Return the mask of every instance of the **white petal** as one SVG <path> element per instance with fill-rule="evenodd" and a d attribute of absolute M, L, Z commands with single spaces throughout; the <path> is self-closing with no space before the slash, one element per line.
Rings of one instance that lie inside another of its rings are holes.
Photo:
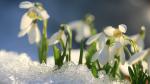
<path fill-rule="evenodd" d="M 124 24 L 120 24 L 119 26 L 119 30 L 124 33 L 126 33 L 127 29 L 127 26 Z"/>
<path fill-rule="evenodd" d="M 64 44 L 66 44 L 67 38 L 65 34 L 62 34 L 61 39 L 63 40 Z"/>
<path fill-rule="evenodd" d="M 41 12 L 40 10 L 40 15 L 44 21 L 45 20 L 48 19 L 50 17 L 46 10 L 42 10 Z"/>
<path fill-rule="evenodd" d="M 81 28 L 83 32 L 84 37 L 86 38 L 90 36 L 91 36 L 91 32 L 90 28 L 86 23 L 85 25 L 84 23 L 83 28 Z M 82 32 L 81 31 L 81 33 L 82 33 Z"/>
<path fill-rule="evenodd" d="M 73 21 L 68 24 L 71 28 L 71 29 L 76 31 L 77 30 L 83 27 L 82 25 L 86 24 L 84 22 L 80 20 L 75 20 L 77 21 Z"/>
<path fill-rule="evenodd" d="M 120 57 L 121 63 L 124 64 L 126 60 L 125 57 L 124 49 L 122 48 L 121 48 L 119 53 Z"/>
<path fill-rule="evenodd" d="M 87 45 L 90 45 L 91 44 L 97 40 L 98 40 L 101 34 L 101 33 L 94 35 L 89 38 L 86 42 Z"/>
<path fill-rule="evenodd" d="M 107 38 L 104 33 L 100 33 L 99 40 L 100 41 L 98 41 L 100 45 L 99 44 L 99 48 L 101 48 L 105 46 L 106 44 Z"/>
<path fill-rule="evenodd" d="M 26 12 L 22 17 L 21 21 L 21 25 L 20 26 L 21 30 L 23 30 L 29 27 L 30 25 L 31 27 L 31 25 L 33 21 L 34 20 L 30 18 L 27 14 Z"/>
<path fill-rule="evenodd" d="M 34 7 L 34 3 L 28 1 L 24 1 L 19 4 L 19 8 L 30 9 L 28 8 Z"/>
<path fill-rule="evenodd" d="M 99 54 L 98 59 L 100 63 L 100 64 L 104 65 L 108 63 L 109 59 L 109 49 L 107 45 L 101 50 L 101 52 Z"/>
<path fill-rule="evenodd" d="M 83 34 L 78 32 L 75 37 L 75 39 L 77 42 L 81 42 L 83 40 L 81 39 L 85 39 L 84 38 Z"/>
<path fill-rule="evenodd" d="M 120 70 L 124 75 L 129 76 L 131 76 L 129 74 L 128 67 L 130 66 L 132 69 L 132 66 L 125 62 L 124 64 L 120 64 L 119 69 L 120 67 Z"/>
<path fill-rule="evenodd" d="M 137 44 L 140 52 L 141 51 L 144 49 L 144 40 L 141 38 L 140 37 L 137 41 Z"/>
<path fill-rule="evenodd" d="M 102 50 L 103 49 L 99 49 L 92 57 L 91 61 L 93 62 L 97 60 Z"/>
<path fill-rule="evenodd" d="M 18 37 L 21 37 L 28 33 L 32 27 L 32 25 L 30 25 L 30 26 L 26 28 L 21 30 L 18 35 Z"/>
<path fill-rule="evenodd" d="M 35 28 L 32 27 L 28 33 L 28 39 L 30 44 L 36 43 L 35 42 L 35 37 L 36 39 L 35 32 L 36 31 Z"/>
<path fill-rule="evenodd" d="M 129 64 L 134 64 L 141 60 L 143 60 L 144 57 L 147 56 L 147 55 L 149 51 L 149 49 L 136 53 L 132 56 L 130 58 L 128 61 Z"/>
<path fill-rule="evenodd" d="M 74 21 L 70 23 L 69 24 L 70 28 L 76 32 L 75 40 L 78 42 L 81 42 L 81 40 L 86 38 L 90 36 L 91 36 L 91 34 L 90 27 L 85 23 L 83 21 L 77 20 L 78 21 Z"/>
<path fill-rule="evenodd" d="M 142 63 L 143 69 L 144 71 L 148 69 L 148 63 L 145 61 L 140 62 Z"/>
<path fill-rule="evenodd" d="M 40 42 L 41 38 L 41 34 L 37 24 L 36 23 L 35 28 L 36 37 L 35 40 L 36 38 L 35 42 L 38 43 Z"/>
<path fill-rule="evenodd" d="M 110 58 L 114 58 L 114 55 L 117 54 L 117 53 L 122 46 L 120 42 L 118 42 L 114 43 L 115 44 L 111 47 L 110 48 L 110 54 L 111 52 L 110 57 Z"/>
<path fill-rule="evenodd" d="M 34 24 L 31 29 L 29 33 L 28 34 L 29 43 L 31 44 L 35 43 L 39 43 L 41 36 L 40 37 L 40 32 L 37 25 L 38 24 Z"/>
<path fill-rule="evenodd" d="M 141 51 L 144 49 L 144 41 L 139 34 L 134 35 L 130 36 L 130 40 L 131 39 L 136 42 L 140 52 Z M 134 49 L 132 45 L 131 47 L 131 51 L 134 52 Z"/>
<path fill-rule="evenodd" d="M 104 29 L 104 33 L 109 36 L 113 36 L 114 32 L 116 29 L 111 26 L 109 26 Z"/>
<path fill-rule="evenodd" d="M 123 45 L 125 45 L 129 42 L 126 40 L 121 36 L 120 38 L 117 38 L 116 39 L 117 42 L 117 39 L 119 39 L 119 42 Z"/>
<path fill-rule="evenodd" d="M 50 40 L 49 38 L 48 42 L 50 46 L 53 45 L 57 44 L 59 41 L 60 31 L 59 31 L 55 33 L 50 37 Z"/>

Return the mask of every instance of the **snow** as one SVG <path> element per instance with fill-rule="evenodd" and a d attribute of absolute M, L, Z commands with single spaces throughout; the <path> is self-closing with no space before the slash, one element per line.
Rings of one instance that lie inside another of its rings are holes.
<path fill-rule="evenodd" d="M 50 64 L 39 64 L 38 62 L 30 60 L 30 56 L 29 56 L 25 53 L 17 54 L 19 53 L 2 50 L 0 52 L 0 84 L 118 84 L 118 83 L 120 84 L 120 81 L 114 81 L 110 80 L 108 76 L 102 70 L 99 74 L 99 78 L 97 78 L 97 79 L 93 77 L 89 69 L 84 65 L 77 65 L 72 62 L 68 63 L 66 63 L 59 69 L 57 69 L 57 67 Z M 126 82 L 122 83 L 125 84 L 125 83 Z M 50 59 L 52 58 L 48 58 Z M 49 61 L 51 60 L 47 60 Z"/>

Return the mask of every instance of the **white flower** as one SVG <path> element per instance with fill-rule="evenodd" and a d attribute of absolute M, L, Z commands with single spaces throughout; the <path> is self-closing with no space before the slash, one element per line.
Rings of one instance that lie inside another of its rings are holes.
<path fill-rule="evenodd" d="M 126 25 L 122 24 L 121 24 L 117 27 L 119 28 L 114 28 L 111 26 L 109 26 L 104 29 L 104 33 L 109 36 L 114 38 L 115 40 L 114 47 L 113 45 L 110 49 L 111 56 L 109 57 L 113 58 L 114 56 L 115 55 L 120 56 L 121 63 L 124 64 L 126 60 L 125 57 L 124 49 L 124 45 L 126 45 L 128 41 L 125 39 L 124 34 L 125 32 L 126 34 L 127 29 Z"/>
<path fill-rule="evenodd" d="M 127 29 L 126 25 L 122 24 L 121 24 L 117 27 L 119 28 L 114 28 L 111 26 L 109 26 L 104 29 L 104 33 L 109 36 L 111 37 L 115 37 L 116 41 L 118 41 L 123 44 L 125 44 L 125 40 L 123 36 L 124 36 L 124 33 L 126 33 Z"/>
<path fill-rule="evenodd" d="M 141 33 L 138 34 L 130 36 L 128 37 L 136 43 L 136 45 L 135 45 L 138 50 L 138 51 L 142 51 L 144 48 L 144 37 L 142 37 Z M 141 32 L 145 33 L 145 27 L 143 25 L 141 28 Z M 131 51 L 134 52 L 135 52 L 134 48 L 135 47 L 131 46 Z"/>
<path fill-rule="evenodd" d="M 21 37 L 27 34 L 29 38 L 29 42 L 32 44 L 35 43 L 39 43 L 41 36 L 40 31 L 37 24 L 37 20 L 44 20 L 49 18 L 49 16 L 46 11 L 46 9 L 45 11 L 41 4 L 37 3 L 34 3 L 27 1 L 23 2 L 18 6 L 21 8 L 29 9 L 28 10 L 23 16 L 21 20 L 21 25 L 20 27 L 21 31 L 20 31 L 18 36 Z"/>
<path fill-rule="evenodd" d="M 120 57 L 120 60 L 122 64 L 124 64 L 126 60 L 125 58 L 124 47 L 120 42 L 118 42 L 114 43 L 115 44 L 111 47 L 110 48 L 110 57 L 112 58 L 110 58 L 113 62 L 114 59 L 115 54 L 116 55 Z"/>
<path fill-rule="evenodd" d="M 42 4 L 37 2 L 35 3 L 34 3 L 27 1 L 23 1 L 25 2 L 21 2 L 19 6 L 21 8 L 25 9 L 29 9 L 28 13 L 29 11 L 33 11 L 40 17 L 44 20 L 49 18 L 49 16 L 47 12 L 42 6 Z"/>
<path fill-rule="evenodd" d="M 91 36 L 90 26 L 84 22 L 80 20 L 76 20 L 78 21 L 74 21 L 68 24 L 71 28 L 73 30 L 76 32 L 75 40 L 78 42 L 81 42 L 81 40 L 90 36 Z"/>
<path fill-rule="evenodd" d="M 100 64 L 104 65 L 108 63 L 109 59 L 109 49 L 108 45 L 105 45 L 103 48 L 98 50 L 93 56 L 91 61 L 93 62 L 97 60 L 98 59 L 100 63 Z"/>
<path fill-rule="evenodd" d="M 91 44 L 94 42 L 96 42 L 97 51 L 98 50 L 101 48 L 103 48 L 107 40 L 107 38 L 104 33 L 99 33 L 97 34 L 92 36 L 86 41 L 86 45 L 90 45 Z"/>
<path fill-rule="evenodd" d="M 65 35 L 63 30 L 59 30 L 59 31 L 53 34 L 48 41 L 48 42 L 50 46 L 53 45 L 54 45 L 60 42 L 60 40 L 63 40 L 64 43 L 66 43 L 66 35 Z"/>
<path fill-rule="evenodd" d="M 22 2 L 19 4 L 19 8 L 30 9 L 28 8 L 34 7 L 34 3 L 27 1 L 23 1 L 25 2 Z"/>
<path fill-rule="evenodd" d="M 132 56 L 130 58 L 127 62 L 130 64 L 134 64 L 137 63 L 137 62 L 142 60 L 149 54 L 150 50 L 150 49 L 147 49 L 136 53 Z"/>
<path fill-rule="evenodd" d="M 21 27 L 21 31 L 20 31 L 18 36 L 21 37 L 27 34 L 28 34 L 29 41 L 31 44 L 36 43 L 38 43 L 40 40 L 41 36 L 40 31 L 38 27 L 37 23 L 33 23 L 31 22 L 31 18 L 27 18 L 26 15 L 27 14 L 25 14 L 22 19 L 22 22 L 25 22 L 21 24 L 26 26 L 27 27 Z M 30 21 L 30 25 L 27 26 L 24 24 L 28 24 Z M 24 20 L 24 18 L 25 18 L 25 19 Z"/>
<path fill-rule="evenodd" d="M 120 56 L 121 62 L 124 63 L 125 61 L 125 55 L 124 51 L 123 46 L 120 42 L 117 42 L 113 43 L 113 46 L 108 46 L 111 44 L 106 44 L 106 40 L 107 41 L 112 39 L 108 39 L 105 35 L 104 33 L 99 33 L 95 35 L 90 37 L 87 41 L 86 44 L 89 45 L 94 42 L 97 42 L 97 50 L 98 50 L 94 55 L 92 59 L 92 61 L 95 61 L 97 58 L 101 64 L 104 65 L 108 62 L 113 61 L 114 61 L 114 57 L 117 53 L 117 56 Z"/>
<path fill-rule="evenodd" d="M 93 43 L 94 42 L 96 42 L 97 46 L 97 50 L 99 50 L 93 55 L 92 60 L 92 61 L 96 61 L 98 59 L 101 64 L 103 65 L 107 63 L 109 59 L 109 49 L 107 44 L 106 46 L 106 42 L 107 38 L 104 33 L 99 33 L 97 34 L 92 36 L 87 40 L 86 44 L 89 45 Z"/>

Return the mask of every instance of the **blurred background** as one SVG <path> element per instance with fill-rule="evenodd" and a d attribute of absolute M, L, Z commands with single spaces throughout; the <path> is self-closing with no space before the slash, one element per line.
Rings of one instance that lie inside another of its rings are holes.
<path fill-rule="evenodd" d="M 110 25 L 115 26 L 119 24 L 126 24 L 128 28 L 127 33 L 129 35 L 135 34 L 139 32 L 142 25 L 145 25 L 146 29 L 146 37 L 145 42 L 146 48 L 150 46 L 150 0 L 27 0 L 33 2 L 35 1 L 43 3 L 45 7 L 50 15 L 49 23 L 48 28 L 48 33 L 49 37 L 51 35 L 59 29 L 59 25 L 62 23 L 67 23 L 71 21 L 82 19 L 88 13 L 90 13 L 94 15 L 96 19 L 95 20 L 95 25 L 98 31 L 100 31 L 105 27 Z M 21 9 L 18 7 L 19 3 L 23 1 L 24 0 L 0 0 L 0 50 L 15 51 L 20 53 L 25 52 L 34 60 L 37 60 L 38 58 L 36 45 L 30 45 L 27 39 L 28 39 L 27 36 L 26 36 L 22 38 L 18 38 L 18 33 L 20 30 L 20 21 L 22 16 L 25 12 L 27 10 Z M 74 49 L 78 47 L 78 45 L 74 45 Z M 50 55 L 52 54 L 52 50 L 50 50 Z"/>

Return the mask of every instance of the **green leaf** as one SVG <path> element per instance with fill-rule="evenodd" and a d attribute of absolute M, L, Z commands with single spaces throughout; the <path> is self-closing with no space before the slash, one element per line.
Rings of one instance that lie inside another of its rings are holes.
<path fill-rule="evenodd" d="M 54 54 L 53 52 L 54 55 L 55 65 L 60 66 L 58 67 L 62 66 L 63 63 L 62 62 L 61 56 L 59 48 L 58 48 L 55 46 L 53 46 L 53 50 Z"/>
<path fill-rule="evenodd" d="M 40 43 L 38 50 L 39 55 L 39 59 L 40 63 L 46 63 L 48 54 L 48 44 L 47 39 L 43 34 L 42 41 Z"/>
<path fill-rule="evenodd" d="M 119 65 L 117 61 L 116 60 L 113 68 L 112 67 L 111 73 L 114 78 L 115 78 L 118 70 Z"/>
<path fill-rule="evenodd" d="M 103 66 L 104 71 L 105 69 L 106 74 L 110 73 L 110 72 L 112 68 L 109 64 L 108 62 L 107 64 Z"/>
<path fill-rule="evenodd" d="M 48 51 L 48 47 L 47 34 L 47 20 L 44 20 L 43 25 L 43 30 L 42 39 L 40 43 L 39 42 L 38 51 L 39 59 L 40 63 L 46 63 L 47 61 Z"/>
<path fill-rule="evenodd" d="M 95 62 L 93 62 L 91 67 L 91 71 L 94 77 L 97 78 L 98 78 L 98 70 L 97 70 Z"/>
<path fill-rule="evenodd" d="M 68 38 L 67 42 L 69 43 L 68 48 L 69 46 L 69 50 L 68 61 L 71 61 L 71 55 L 72 43 L 72 32 L 69 26 L 65 24 L 61 24 L 61 28 L 62 30 L 66 30 L 66 35 L 67 33 Z"/>
<path fill-rule="evenodd" d="M 134 73 L 131 68 L 132 67 L 128 67 L 129 75 L 130 73 L 130 77 L 132 84 L 135 80 L 135 76 Z"/>
<path fill-rule="evenodd" d="M 94 54 L 95 54 L 96 50 L 96 43 L 92 43 L 90 47 L 88 48 L 86 56 L 86 64 L 89 69 L 91 68 L 91 59 Z"/>
<path fill-rule="evenodd" d="M 66 54 L 68 45 L 67 40 L 65 46 L 63 49 L 63 53 L 61 57 L 62 58 L 62 62 L 64 61 L 65 55 L 66 57 L 66 62 L 68 60 L 67 57 L 67 52 Z M 68 38 L 67 37 L 67 39 L 68 39 Z"/>

